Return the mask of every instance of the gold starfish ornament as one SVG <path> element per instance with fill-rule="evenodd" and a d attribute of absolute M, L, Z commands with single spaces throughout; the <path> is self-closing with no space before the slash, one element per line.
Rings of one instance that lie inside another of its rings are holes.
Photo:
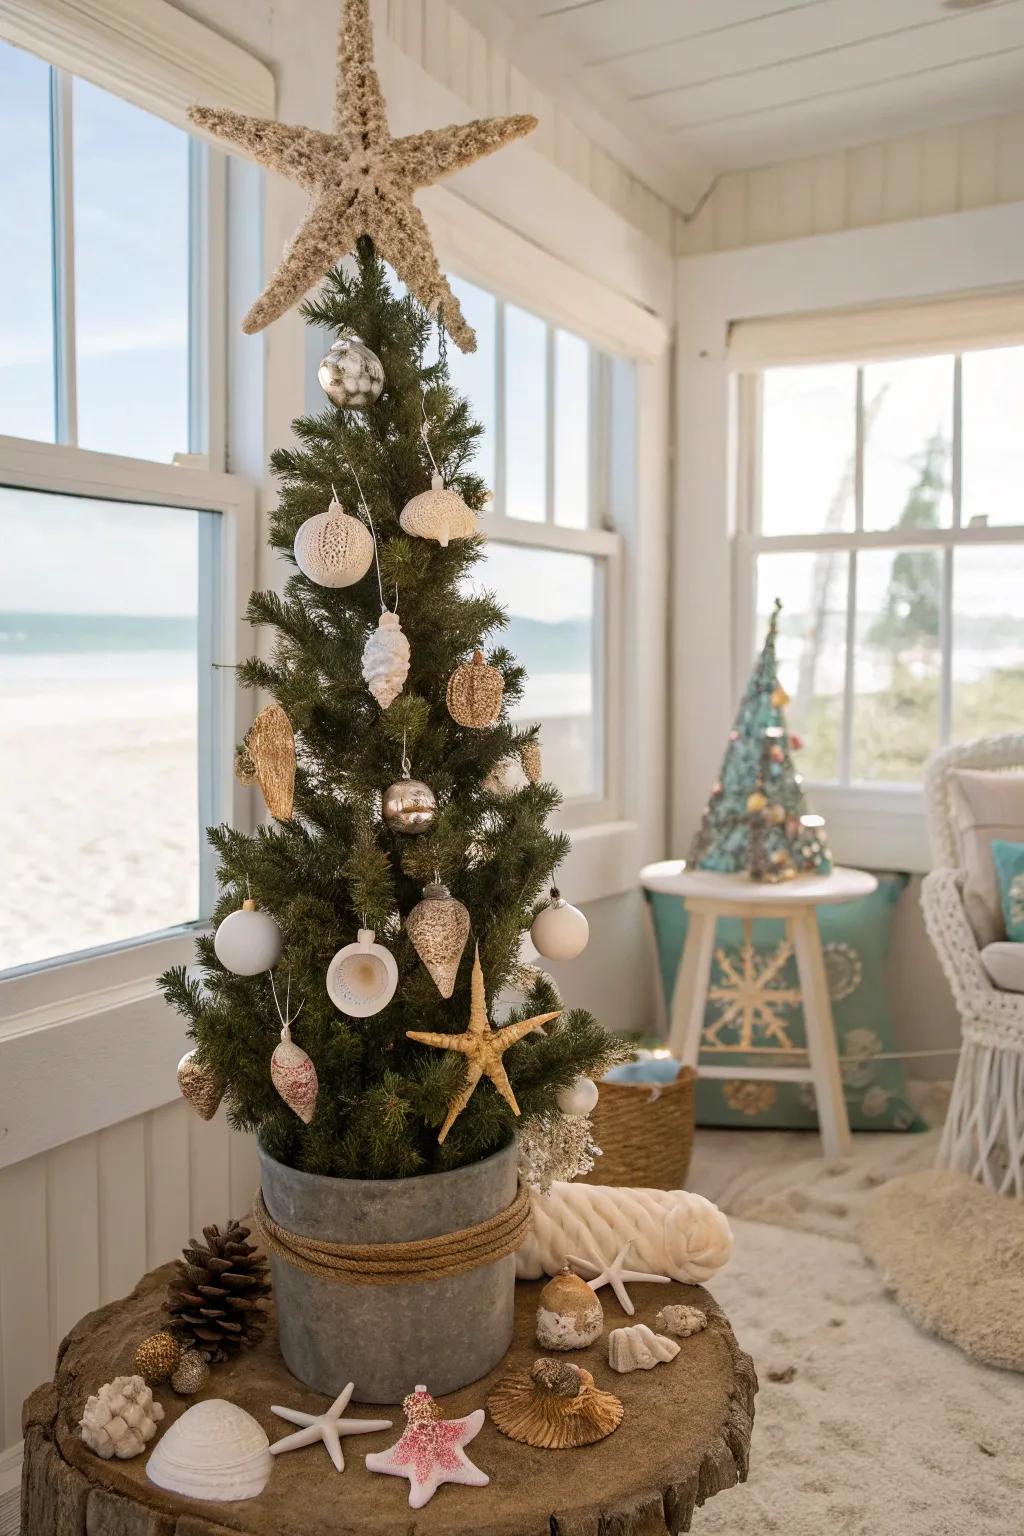
<path fill-rule="evenodd" d="M 559 1010 L 495 1029 L 488 1021 L 483 975 L 477 946 L 472 974 L 470 1019 L 466 1032 L 456 1035 L 434 1032 L 406 1031 L 407 1038 L 440 1049 L 461 1052 L 467 1059 L 466 1077 L 463 1087 L 452 1101 L 437 1141 L 443 1143 L 455 1120 L 466 1106 L 482 1076 L 487 1076 L 517 1117 L 520 1110 L 502 1061 L 503 1053 L 527 1034 L 559 1017 Z"/>
<path fill-rule="evenodd" d="M 464 353 L 475 350 L 476 340 L 440 267 L 423 217 L 412 201 L 412 194 L 532 131 L 538 120 L 530 114 L 479 120 L 393 139 L 390 134 L 381 87 L 374 67 L 369 0 L 343 0 L 339 36 L 333 131 L 328 133 L 210 107 L 192 107 L 190 121 L 308 189 L 311 203 L 270 282 L 245 317 L 242 328 L 246 333 L 258 332 L 298 302 L 364 234 L 371 237 L 378 252 L 432 314 L 440 308 L 446 330 Z"/>

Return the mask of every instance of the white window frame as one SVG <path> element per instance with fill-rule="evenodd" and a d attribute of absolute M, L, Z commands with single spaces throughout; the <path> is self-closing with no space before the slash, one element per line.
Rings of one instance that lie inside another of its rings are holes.
<path fill-rule="evenodd" d="M 921 781 L 858 780 L 852 776 L 852 730 L 856 691 L 855 675 L 858 553 L 870 550 L 934 549 L 942 555 L 939 655 L 939 732 L 931 750 L 951 742 L 953 673 L 953 562 L 955 549 L 991 545 L 1024 544 L 1024 525 L 966 526 L 962 518 L 962 353 L 924 352 L 918 349 L 905 356 L 949 357 L 952 363 L 950 381 L 953 428 L 951 451 L 951 524 L 934 529 L 866 529 L 864 523 L 864 365 L 851 358 L 846 365 L 856 369 L 855 422 L 854 527 L 848 531 L 772 535 L 761 532 L 761 467 L 763 443 L 763 371 L 738 375 L 737 550 L 734 597 L 736 631 L 734 691 L 741 693 L 759 642 L 756 608 L 756 568 L 760 554 L 843 552 L 848 555 L 843 700 L 837 779 L 806 781 L 816 805 L 828 800 L 837 805 L 862 803 L 877 795 L 893 808 L 920 800 Z M 887 360 L 900 361 L 896 352 Z"/>

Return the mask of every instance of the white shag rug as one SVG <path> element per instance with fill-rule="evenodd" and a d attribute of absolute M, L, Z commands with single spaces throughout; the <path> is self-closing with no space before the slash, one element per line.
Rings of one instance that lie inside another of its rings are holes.
<path fill-rule="evenodd" d="M 759 1375 L 749 1482 L 717 1496 L 693 1516 L 694 1536 L 1014 1536 L 1024 1530 L 1024 1376 L 977 1365 L 951 1346 L 918 1330 L 884 1290 L 883 1280 L 854 1242 L 744 1219 L 735 1219 L 736 1249 L 728 1268 L 709 1286 L 730 1316 L 738 1341 L 753 1357 Z"/>

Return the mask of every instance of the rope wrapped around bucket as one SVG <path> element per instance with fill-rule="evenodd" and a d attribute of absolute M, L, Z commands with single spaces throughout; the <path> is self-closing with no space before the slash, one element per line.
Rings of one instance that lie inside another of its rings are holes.
<path fill-rule="evenodd" d="M 260 1188 L 255 1194 L 251 1224 L 265 1249 L 300 1270 L 329 1282 L 356 1285 L 388 1285 L 422 1283 L 469 1272 L 517 1251 L 530 1228 L 532 1219 L 530 1191 L 521 1184 L 512 1203 L 499 1213 L 471 1227 L 415 1241 L 373 1244 L 335 1244 L 323 1239 L 293 1233 L 272 1220 Z"/>

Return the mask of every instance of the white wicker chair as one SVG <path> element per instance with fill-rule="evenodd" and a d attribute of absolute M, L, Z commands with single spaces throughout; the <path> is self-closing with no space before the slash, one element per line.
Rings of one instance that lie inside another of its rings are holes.
<path fill-rule="evenodd" d="M 926 807 L 935 868 L 924 880 L 921 899 L 927 930 L 951 988 L 960 1015 L 963 1042 L 948 1115 L 937 1160 L 939 1165 L 961 1170 L 996 1192 L 1024 1198 L 1024 994 L 996 988 L 982 965 L 975 935 L 965 912 L 962 896 L 965 878 L 950 802 L 950 771 L 963 768 L 999 770 L 1024 769 L 1024 734 L 1014 733 L 974 741 L 935 752 L 925 771 Z"/>

